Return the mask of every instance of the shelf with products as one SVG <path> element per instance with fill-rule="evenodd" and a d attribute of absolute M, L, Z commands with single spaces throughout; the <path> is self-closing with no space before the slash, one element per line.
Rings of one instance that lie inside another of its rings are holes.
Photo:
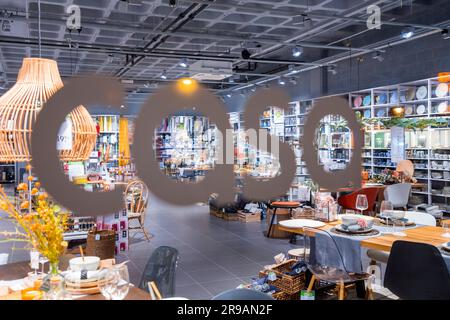
<path fill-rule="evenodd" d="M 153 147 L 155 153 L 155 157 L 159 160 L 160 168 L 171 177 L 175 179 L 182 179 L 197 180 L 204 176 L 204 172 L 212 168 L 216 159 L 216 126 L 210 123 L 206 117 L 194 115 L 178 115 L 165 118 L 161 122 L 160 126 L 155 131 Z"/>
<path fill-rule="evenodd" d="M 369 118 L 386 119 L 395 119 L 391 117 L 399 117 L 409 121 L 405 129 L 405 158 L 411 160 L 415 167 L 415 178 L 426 184 L 426 191 L 414 191 L 413 194 L 421 195 L 424 203 L 437 204 L 442 208 L 450 205 L 448 198 L 440 195 L 433 194 L 432 189 L 443 186 L 435 184 L 443 183 L 447 184 L 447 177 L 450 181 L 450 172 L 447 171 L 447 167 L 450 163 L 450 125 L 436 127 L 432 124 L 418 127 L 412 129 L 415 125 L 426 121 L 431 122 L 442 121 L 446 119 L 450 120 L 450 109 L 448 105 L 450 98 L 449 83 L 441 82 L 439 78 L 431 78 L 405 83 L 353 92 L 349 94 L 349 103 L 359 118 L 364 121 Z M 386 152 L 390 149 L 389 138 L 385 135 L 390 130 L 380 130 L 379 125 L 368 125 L 365 129 L 372 137 L 372 149 L 363 149 L 363 166 L 367 170 L 369 162 L 373 165 L 372 169 L 374 173 L 383 169 L 377 167 L 381 158 L 376 151 Z M 442 175 L 447 172 L 446 178 Z M 389 161 L 389 155 L 385 158 Z M 433 154 L 437 152 L 437 157 Z"/>
<path fill-rule="evenodd" d="M 94 150 L 91 154 L 91 162 L 97 162 L 95 163 L 106 162 L 107 169 L 118 167 L 119 149 L 119 115 L 93 115 L 92 117 L 97 124 L 97 130 L 98 134 Z"/>

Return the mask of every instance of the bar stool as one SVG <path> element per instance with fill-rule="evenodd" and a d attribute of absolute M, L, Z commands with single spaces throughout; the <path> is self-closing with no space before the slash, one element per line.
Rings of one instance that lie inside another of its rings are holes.
<path fill-rule="evenodd" d="M 289 213 L 292 218 L 292 210 L 297 208 L 301 206 L 302 205 L 298 202 L 277 201 L 269 204 L 270 208 L 273 209 L 273 213 L 271 219 L 268 231 L 266 236 L 269 237 L 271 233 L 275 218 L 277 210 L 278 209 L 289 209 Z"/>

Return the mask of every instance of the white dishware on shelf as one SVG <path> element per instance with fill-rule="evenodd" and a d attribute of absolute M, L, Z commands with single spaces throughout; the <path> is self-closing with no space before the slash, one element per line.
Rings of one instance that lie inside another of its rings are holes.
<path fill-rule="evenodd" d="M 428 93 L 427 87 L 425 86 L 421 86 L 417 89 L 416 94 L 416 96 L 418 100 L 422 100 L 426 98 Z"/>
<path fill-rule="evenodd" d="M 448 111 L 448 103 L 445 101 L 446 102 L 442 102 L 438 105 L 437 109 L 438 113 L 447 113 Z"/>
<path fill-rule="evenodd" d="M 446 83 L 440 83 L 436 88 L 435 93 L 436 97 L 441 98 L 446 97 L 448 93 L 449 89 L 449 85 Z"/>
<path fill-rule="evenodd" d="M 417 114 L 421 115 L 425 113 L 426 111 L 426 106 L 423 104 L 422 104 L 418 106 L 416 111 L 417 113 Z"/>
<path fill-rule="evenodd" d="M 287 228 L 302 228 L 306 227 L 311 228 L 319 228 L 325 226 L 325 223 L 320 221 L 308 219 L 292 219 L 290 220 L 284 220 L 279 222 L 280 225 Z"/>
<path fill-rule="evenodd" d="M 408 106 L 405 107 L 405 115 L 412 115 L 414 111 L 414 110 L 413 106 L 408 105 Z"/>

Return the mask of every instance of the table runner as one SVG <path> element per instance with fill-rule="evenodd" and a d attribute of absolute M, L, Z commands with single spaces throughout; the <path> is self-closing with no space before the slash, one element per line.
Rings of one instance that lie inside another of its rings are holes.
<path fill-rule="evenodd" d="M 383 233 L 391 231 L 391 227 L 381 226 L 375 225 L 374 228 L 380 231 L 381 235 L 367 236 L 353 236 L 339 235 L 328 232 L 328 233 L 333 239 L 332 241 L 329 236 L 320 232 L 316 234 L 314 238 L 311 238 L 311 251 L 315 254 L 311 256 L 312 262 L 332 267 L 343 268 L 339 254 L 334 248 L 337 246 L 340 252 L 346 271 L 351 272 L 360 273 L 365 271 L 362 264 L 362 250 L 360 242 L 365 239 L 382 236 Z M 450 256 L 443 254 L 444 261 L 445 261 L 450 273 Z M 418 228 L 421 225 L 414 225 L 416 226 L 406 227 L 406 229 Z M 397 238 L 401 240 L 402 236 Z"/>

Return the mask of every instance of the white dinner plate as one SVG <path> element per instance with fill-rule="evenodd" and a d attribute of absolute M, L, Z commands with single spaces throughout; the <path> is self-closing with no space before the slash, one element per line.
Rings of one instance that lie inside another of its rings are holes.
<path fill-rule="evenodd" d="M 440 83 L 436 88 L 435 93 L 436 97 L 440 98 L 445 97 L 446 97 L 448 93 L 449 85 L 446 83 Z"/>
<path fill-rule="evenodd" d="M 336 228 L 335 229 L 339 231 L 351 234 L 363 234 L 371 232 L 374 229 L 372 228 L 368 228 L 356 230 L 349 231 L 351 230 L 345 229 L 341 226 L 343 225 L 338 225 L 334 227 Z"/>
<path fill-rule="evenodd" d="M 365 183 L 365 186 L 381 186 L 384 184 L 380 183 L 372 183 L 368 182 L 370 183 Z"/>
<path fill-rule="evenodd" d="M 428 93 L 427 87 L 425 86 L 421 86 L 417 89 L 416 94 L 416 96 L 418 100 L 422 100 L 426 98 Z"/>
<path fill-rule="evenodd" d="M 448 110 L 448 104 L 445 100 L 445 102 L 441 102 L 438 106 L 437 109 L 438 113 L 446 113 Z"/>
<path fill-rule="evenodd" d="M 313 220 L 307 219 L 293 219 L 289 220 L 284 220 L 279 222 L 280 225 L 287 228 L 301 228 L 305 227 L 314 228 L 319 228 L 325 226 L 325 223 L 320 221 Z"/>
<path fill-rule="evenodd" d="M 426 111 L 426 106 L 422 104 L 423 105 L 420 105 L 418 106 L 416 111 L 418 115 L 419 114 L 420 115 L 425 113 Z"/>

